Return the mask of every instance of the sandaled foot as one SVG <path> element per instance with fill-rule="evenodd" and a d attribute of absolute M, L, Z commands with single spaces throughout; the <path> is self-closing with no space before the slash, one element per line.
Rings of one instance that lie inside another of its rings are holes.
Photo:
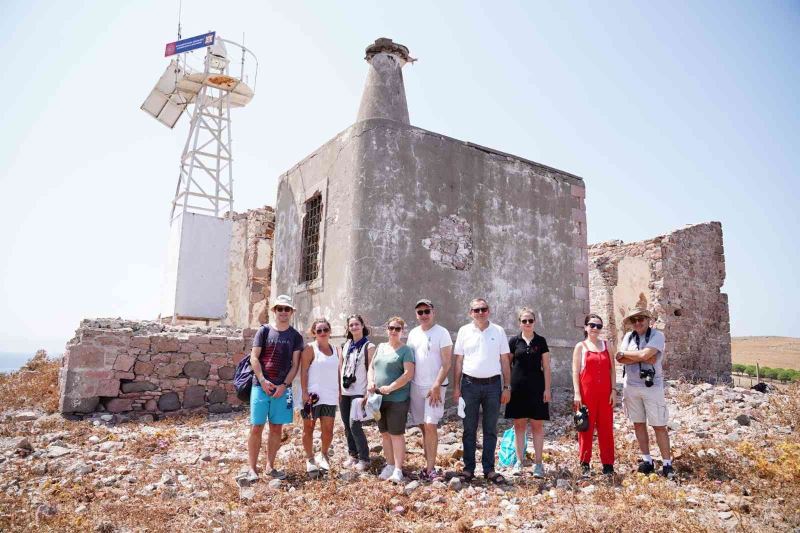
<path fill-rule="evenodd" d="M 473 472 L 467 470 L 463 470 L 456 473 L 455 477 L 458 477 L 462 482 L 467 483 L 471 482 L 474 478 L 475 476 Z"/>
<path fill-rule="evenodd" d="M 490 483 L 498 485 L 506 484 L 506 480 L 503 475 L 497 472 L 493 471 L 485 475 L 485 479 Z"/>

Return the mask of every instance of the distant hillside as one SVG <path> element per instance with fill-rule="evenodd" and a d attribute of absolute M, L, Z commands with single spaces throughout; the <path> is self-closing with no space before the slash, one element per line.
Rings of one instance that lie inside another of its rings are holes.
<path fill-rule="evenodd" d="M 745 337 L 732 337 L 732 363 L 751 364 L 758 362 L 761 366 L 773 368 L 783 368 L 800 370 L 800 338 L 763 336 L 749 336 Z"/>

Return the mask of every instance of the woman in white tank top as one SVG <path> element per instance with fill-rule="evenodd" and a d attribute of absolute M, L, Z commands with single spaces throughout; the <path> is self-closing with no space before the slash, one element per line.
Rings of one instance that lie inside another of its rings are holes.
<path fill-rule="evenodd" d="M 301 382 L 303 406 L 300 413 L 304 420 L 303 429 L 303 445 L 307 458 L 306 467 L 307 473 L 317 473 L 320 469 L 327 472 L 330 468 L 328 455 L 332 439 L 335 414 L 339 391 L 338 371 L 339 367 L 339 351 L 329 342 L 331 328 L 330 324 L 324 317 L 315 320 L 310 329 L 310 334 L 316 339 L 305 347 L 301 357 Z M 317 418 L 320 420 L 321 432 L 321 450 L 315 456 L 313 452 L 313 433 Z"/>

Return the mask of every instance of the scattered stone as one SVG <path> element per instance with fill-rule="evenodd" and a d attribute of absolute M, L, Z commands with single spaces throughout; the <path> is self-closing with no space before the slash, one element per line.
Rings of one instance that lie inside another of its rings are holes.
<path fill-rule="evenodd" d="M 720 519 L 725 520 L 731 519 L 733 517 L 733 513 L 729 511 L 722 511 L 717 513 Z"/>
<path fill-rule="evenodd" d="M 349 482 L 357 479 L 360 477 L 358 473 L 352 470 L 346 470 L 339 473 L 339 479 Z"/>
<path fill-rule="evenodd" d="M 419 481 L 416 481 L 416 480 L 409 483 L 404 486 L 403 491 L 406 495 L 411 495 L 414 491 L 418 489 L 420 485 Z"/>
<path fill-rule="evenodd" d="M 88 438 L 88 442 L 91 444 L 95 444 L 99 442 L 100 442 L 100 437 L 96 436 L 98 435 L 93 435 Z"/>
<path fill-rule="evenodd" d="M 105 414 L 100 416 L 100 420 L 104 422 L 113 422 L 114 418 L 113 414 Z M 115 399 L 107 403 L 107 408 L 113 412 L 117 412 L 113 409 L 120 407 L 120 403 L 112 403 L 116 401 Z M 121 411 L 125 409 L 120 409 Z"/>
<path fill-rule="evenodd" d="M 282 484 L 280 479 L 273 479 L 268 483 L 268 487 L 272 489 L 278 489 L 280 488 Z"/>
<path fill-rule="evenodd" d="M 47 458 L 57 458 L 74 453 L 71 449 L 59 446 L 50 446 L 47 450 Z"/>
<path fill-rule="evenodd" d="M 47 518 L 54 517 L 57 513 L 57 509 L 54 505 L 46 504 L 42 504 L 37 507 L 36 512 L 36 516 L 37 520 L 42 517 Z"/>
<path fill-rule="evenodd" d="M 114 451 L 121 450 L 124 446 L 124 442 L 114 441 L 108 441 L 101 443 L 98 450 L 105 453 L 109 453 Z"/>
<path fill-rule="evenodd" d="M 34 411 L 22 411 L 13 415 L 13 419 L 18 422 L 29 421 L 33 421 L 37 419 L 42 415 Z"/>
<path fill-rule="evenodd" d="M 448 484 L 448 488 L 451 490 L 456 491 L 460 491 L 462 488 L 462 483 L 461 479 L 457 477 L 454 477 L 449 480 Z"/>
<path fill-rule="evenodd" d="M 33 448 L 29 440 L 25 437 L 4 437 L 0 439 L 0 451 L 10 451 L 18 450 L 29 451 L 33 451 Z"/>
<path fill-rule="evenodd" d="M 740 414 L 734 419 L 742 426 L 749 426 L 751 422 L 751 418 L 748 415 L 744 414 Z"/>
<path fill-rule="evenodd" d="M 76 461 L 69 466 L 65 469 L 65 473 L 69 474 L 80 475 L 85 475 L 90 473 L 94 470 L 92 466 L 82 461 Z"/>
<path fill-rule="evenodd" d="M 241 487 L 239 493 L 240 499 L 245 500 L 252 500 L 255 496 L 255 489 L 251 487 L 247 486 L 248 487 Z"/>
<path fill-rule="evenodd" d="M 558 479 L 556 482 L 556 488 L 558 489 L 569 490 L 571 489 L 571 485 L 569 481 L 565 479 Z"/>

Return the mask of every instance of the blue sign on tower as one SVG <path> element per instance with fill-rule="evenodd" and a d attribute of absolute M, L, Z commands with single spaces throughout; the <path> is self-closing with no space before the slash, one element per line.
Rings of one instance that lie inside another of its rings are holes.
<path fill-rule="evenodd" d="M 169 43 L 166 44 L 165 53 L 165 57 L 213 45 L 215 40 L 215 32 L 210 32 L 208 33 Z"/>

